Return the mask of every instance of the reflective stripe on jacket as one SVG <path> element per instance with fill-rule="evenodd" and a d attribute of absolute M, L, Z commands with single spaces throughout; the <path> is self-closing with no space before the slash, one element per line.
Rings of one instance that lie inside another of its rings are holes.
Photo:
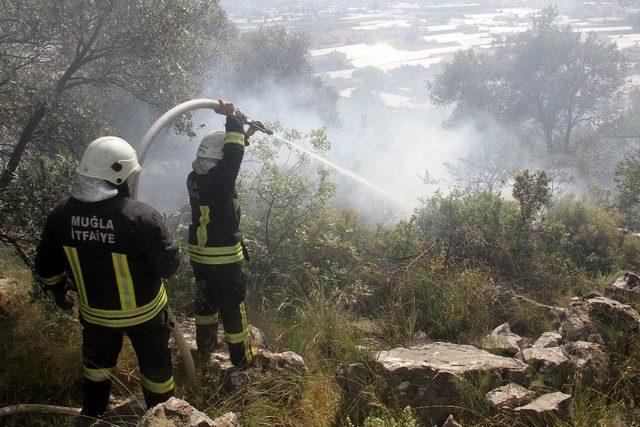
<path fill-rule="evenodd" d="M 189 240 L 188 253 L 196 274 L 198 269 L 204 266 L 220 266 L 241 263 L 244 259 L 241 242 L 242 238 L 239 225 L 240 217 L 237 195 L 235 188 L 237 178 L 243 158 L 245 141 L 243 125 L 235 118 L 228 117 L 226 124 L 226 134 L 223 150 L 223 156 L 207 174 L 201 175 L 191 172 L 187 179 L 192 215 L 192 220 L 189 229 Z"/>
<path fill-rule="evenodd" d="M 171 240 L 161 215 L 149 205 L 124 197 L 118 196 L 104 201 L 89 203 L 70 198 L 59 205 L 50 213 L 36 255 L 35 265 L 37 274 L 47 286 L 57 287 L 69 277 L 75 285 L 81 315 L 86 322 L 109 327 L 129 327 L 148 321 L 158 314 L 167 304 L 167 295 L 160 279 L 169 277 L 178 269 L 179 259 L 178 248 Z"/>

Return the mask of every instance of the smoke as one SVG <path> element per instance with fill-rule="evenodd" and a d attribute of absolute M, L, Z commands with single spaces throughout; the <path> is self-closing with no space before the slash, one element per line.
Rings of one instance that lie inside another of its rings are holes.
<path fill-rule="evenodd" d="M 376 191 L 344 174 L 334 173 L 333 178 L 337 185 L 336 203 L 341 207 L 353 208 L 372 221 L 384 223 L 407 217 L 422 198 L 439 189 L 447 190 L 446 178 L 448 174 L 445 164 L 468 156 L 478 138 L 478 130 L 471 126 L 454 129 L 444 129 L 441 125 L 449 112 L 426 104 L 418 108 L 388 106 L 376 95 L 370 100 L 340 99 L 336 106 L 339 123 L 327 123 L 313 107 L 303 106 L 299 95 L 306 89 L 298 86 L 285 86 L 272 83 L 262 87 L 261 93 L 253 94 L 242 91 L 217 94 L 211 85 L 202 97 L 229 99 L 250 116 L 261 121 L 279 122 L 286 128 L 294 128 L 304 133 L 324 126 L 332 146 L 325 158 L 330 161 L 359 175 L 381 190 Z M 197 129 L 196 136 L 191 138 L 166 134 L 152 147 L 141 179 L 141 199 L 167 212 L 176 211 L 188 201 L 185 182 L 201 136 L 211 131 L 223 129 L 224 118 L 206 109 L 193 114 L 193 122 Z M 387 191 L 402 203 L 397 203 L 384 196 Z M 425 184 L 425 177 L 429 177 L 429 182 Z"/>

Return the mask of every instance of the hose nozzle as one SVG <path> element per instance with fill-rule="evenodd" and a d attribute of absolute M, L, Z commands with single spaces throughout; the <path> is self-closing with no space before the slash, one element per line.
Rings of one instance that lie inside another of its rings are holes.
<path fill-rule="evenodd" d="M 235 114 L 237 119 L 242 123 L 254 128 L 261 132 L 262 132 L 268 135 L 272 135 L 273 131 L 267 128 L 260 123 L 251 119 L 245 114 L 240 111 L 241 110 L 236 110 Z"/>

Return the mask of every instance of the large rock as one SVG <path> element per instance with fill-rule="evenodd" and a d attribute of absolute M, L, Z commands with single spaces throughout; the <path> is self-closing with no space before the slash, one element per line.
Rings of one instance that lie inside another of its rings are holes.
<path fill-rule="evenodd" d="M 523 338 L 518 335 L 511 332 L 509 323 L 504 323 L 496 328 L 482 340 L 481 347 L 486 350 L 492 353 L 505 356 L 514 356 L 520 352 L 524 343 Z"/>
<path fill-rule="evenodd" d="M 593 323 L 589 315 L 588 307 L 583 299 L 578 297 L 572 298 L 572 299 L 563 316 L 560 327 L 560 332 L 564 339 L 570 341 L 585 339 L 591 334 L 597 333 L 597 327 Z"/>
<path fill-rule="evenodd" d="M 605 289 L 605 295 L 608 297 L 623 303 L 632 304 L 638 304 L 640 301 L 640 276 L 632 273 L 625 273 L 625 275 L 619 278 Z"/>
<path fill-rule="evenodd" d="M 571 372 L 571 364 L 569 359 L 560 347 L 542 348 L 532 348 L 524 349 L 523 354 L 525 362 L 533 367 L 534 370 L 541 374 L 545 383 L 546 384 L 556 388 L 560 388 L 566 382 L 567 378 Z"/>
<path fill-rule="evenodd" d="M 595 343 L 582 341 L 575 341 L 562 346 L 573 367 L 573 372 L 576 378 L 586 384 L 595 387 L 603 386 L 607 382 L 609 373 L 609 357 L 601 345 Z"/>
<path fill-rule="evenodd" d="M 590 337 L 607 336 L 607 332 L 613 330 L 622 334 L 624 339 L 637 334 L 640 330 L 640 314 L 632 307 L 607 297 L 593 295 L 586 298 L 573 298 L 563 317 L 560 327 L 560 331 L 566 341 L 589 341 Z"/>
<path fill-rule="evenodd" d="M 416 409 L 424 423 L 442 423 L 451 413 L 451 408 L 459 406 L 462 396 L 460 388 L 465 386 L 463 381 L 483 377 L 487 379 L 491 387 L 495 388 L 509 381 L 524 384 L 527 365 L 518 360 L 495 355 L 472 346 L 440 342 L 409 348 L 397 348 L 377 353 L 376 358 L 387 384 L 386 400 L 395 402 L 401 407 L 411 406 Z"/>
<path fill-rule="evenodd" d="M 138 424 L 139 427 L 236 427 L 240 425 L 237 416 L 233 413 L 228 413 L 219 418 L 213 420 L 203 413 L 195 409 L 187 402 L 178 398 L 172 397 L 171 399 L 152 408 L 146 413 L 144 417 Z"/>
<path fill-rule="evenodd" d="M 618 332 L 629 333 L 637 333 L 640 329 L 640 314 L 632 307 L 609 298 L 598 296 L 588 300 L 589 308 L 589 314 L 591 318 L 598 321 L 601 325 L 615 328 Z M 602 331 L 598 331 L 603 335 Z"/>
<path fill-rule="evenodd" d="M 532 347 L 537 348 L 545 348 L 558 347 L 562 339 L 562 335 L 560 333 L 551 331 L 552 332 L 545 332 L 533 343 Z"/>
<path fill-rule="evenodd" d="M 572 404 L 571 396 L 560 392 L 556 392 L 543 395 L 525 406 L 519 407 L 514 410 L 517 415 L 521 417 L 523 421 L 535 426 L 553 425 L 558 418 L 571 418 Z"/>
<path fill-rule="evenodd" d="M 499 387 L 488 392 L 485 397 L 491 408 L 497 410 L 507 407 L 510 408 L 525 405 L 532 401 L 535 396 L 535 392 L 515 383 L 511 383 Z"/>

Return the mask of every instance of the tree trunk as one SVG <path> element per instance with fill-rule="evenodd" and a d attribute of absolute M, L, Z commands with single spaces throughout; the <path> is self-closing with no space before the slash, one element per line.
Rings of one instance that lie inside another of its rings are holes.
<path fill-rule="evenodd" d="M 0 191 L 5 190 L 11 182 L 27 146 L 37 128 L 47 112 L 48 108 L 45 101 L 40 101 L 29 118 L 21 134 L 19 139 L 10 156 L 6 167 L 0 176 Z M 49 102 L 55 102 L 62 93 L 66 90 L 68 82 L 71 78 L 81 67 L 83 56 L 77 56 L 65 71 L 56 84 Z"/>
<path fill-rule="evenodd" d="M 14 174 L 19 164 L 27 145 L 36 129 L 45 115 L 47 110 L 47 108 L 45 104 L 41 102 L 36 107 L 26 124 L 19 139 L 10 156 L 9 160 L 5 169 L 0 176 L 0 190 L 4 190 L 11 182 L 13 180 Z"/>

